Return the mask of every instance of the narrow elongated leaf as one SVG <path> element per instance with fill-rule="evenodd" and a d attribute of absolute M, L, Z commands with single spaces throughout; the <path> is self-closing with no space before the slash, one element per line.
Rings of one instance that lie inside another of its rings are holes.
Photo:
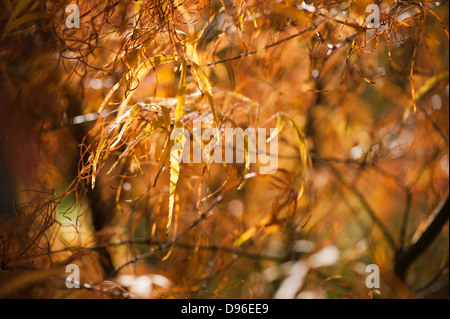
<path fill-rule="evenodd" d="M 220 144 L 220 136 L 221 136 L 219 128 L 220 124 L 218 115 L 215 108 L 213 92 L 212 91 L 212 87 L 208 78 L 200 66 L 195 61 L 191 61 L 193 69 L 193 74 L 197 80 L 201 87 L 205 92 L 213 115 L 214 121 L 216 128 L 216 133 L 215 135 L 217 138 L 215 142 L 211 147 L 214 148 Z M 206 154 L 206 161 L 209 161 L 210 154 Z"/>
<path fill-rule="evenodd" d="M 240 247 L 245 243 L 255 236 L 255 235 L 257 232 L 258 228 L 254 226 L 250 228 L 245 232 L 235 241 L 235 245 L 236 247 Z"/>
<path fill-rule="evenodd" d="M 415 93 L 415 98 L 418 102 L 421 99 L 432 89 L 441 81 L 449 77 L 449 70 L 446 70 L 432 77 L 426 81 L 425 82 Z M 410 103 L 408 107 L 406 108 L 404 113 L 403 116 L 403 121 L 405 121 L 408 117 L 411 111 L 411 109 L 414 109 L 414 113 L 416 112 L 414 103 Z"/>
<path fill-rule="evenodd" d="M 101 138 L 96 149 L 94 157 L 92 164 L 92 189 L 94 189 L 96 182 L 96 178 L 97 174 L 98 164 L 100 157 L 101 154 L 105 147 L 108 137 L 111 133 L 117 126 L 118 124 L 122 122 L 127 115 L 127 113 L 121 116 L 111 124 Z"/>
<path fill-rule="evenodd" d="M 128 117 L 119 134 L 117 137 L 115 142 L 110 146 L 110 150 L 114 148 L 120 141 L 121 140 L 123 135 L 131 123 L 139 114 L 142 108 L 143 107 L 139 104 L 134 105 L 132 108 L 128 113 L 127 111 Z"/>
<path fill-rule="evenodd" d="M 13 24 L 15 24 L 15 20 L 18 15 L 27 7 L 31 4 L 33 0 L 20 0 L 22 1 L 17 1 L 12 12 L 11 13 L 10 17 L 5 27 L 5 32 L 4 34 L 8 32 L 8 30 L 12 30 L 14 28 L 10 26 Z"/>
<path fill-rule="evenodd" d="M 269 234 L 280 230 L 280 226 L 275 224 L 272 224 L 271 221 L 272 218 L 270 214 L 268 214 L 257 224 L 259 225 L 253 226 L 251 227 L 240 236 L 238 237 L 234 243 L 235 247 L 240 247 L 247 242 L 252 239 L 259 234 L 259 235 L 264 234 Z"/>
<path fill-rule="evenodd" d="M 125 83 L 126 79 L 132 74 L 136 74 L 136 78 L 133 82 L 133 87 L 135 83 L 140 81 L 146 75 L 148 71 L 155 67 L 175 61 L 175 56 L 156 56 L 146 60 L 135 68 L 130 70 L 118 83 L 116 83 L 108 93 L 102 103 L 98 111 L 101 112 L 105 107 L 114 93 L 116 92 L 121 85 Z"/>
<path fill-rule="evenodd" d="M 198 45 L 202 38 L 205 32 L 210 25 L 220 13 L 221 13 L 226 9 L 223 7 L 210 16 L 208 21 L 202 28 L 198 33 L 195 40 L 193 44 L 194 50 L 196 50 Z"/>
<path fill-rule="evenodd" d="M 309 154 L 307 142 L 306 138 L 302 130 L 292 118 L 287 116 L 292 125 L 295 129 L 296 130 L 299 142 L 299 147 L 301 166 L 300 168 L 302 176 L 302 179 L 300 187 L 298 191 L 298 198 L 302 196 L 304 191 L 304 182 L 305 174 L 308 162 L 308 154 Z"/>
<path fill-rule="evenodd" d="M 244 140 L 244 160 L 245 164 L 244 171 L 244 177 L 240 183 L 238 187 L 238 190 L 242 190 L 245 185 L 247 180 L 245 177 L 249 172 L 251 167 L 250 156 L 248 145 L 248 140 L 246 143 L 245 141 L 245 136 L 241 130 L 236 130 L 236 131 L 240 136 L 241 139 Z M 226 119 L 230 122 L 234 129 L 238 129 L 239 127 L 236 122 L 232 120 L 233 119 L 227 117 Z M 242 150 L 237 150 L 240 151 Z"/>
<path fill-rule="evenodd" d="M 170 122 L 170 117 L 168 121 L 163 117 L 157 117 L 150 122 L 126 149 L 119 157 L 117 160 L 112 166 L 108 172 L 107 174 L 108 176 L 117 165 L 124 157 L 128 156 L 132 149 L 134 149 L 136 146 L 138 144 L 145 139 L 150 136 L 153 132 L 162 127 L 166 124 L 166 128 Z"/>
<path fill-rule="evenodd" d="M 248 144 L 249 142 L 248 140 L 246 144 L 244 141 L 244 151 L 245 163 L 244 172 L 244 176 L 248 174 L 250 170 L 251 166 L 249 150 Z M 245 185 L 247 180 L 244 177 L 241 182 L 239 186 L 238 185 L 238 190 L 242 190 L 243 189 Z"/>
<path fill-rule="evenodd" d="M 175 144 L 177 144 L 181 147 L 177 148 L 171 148 L 170 155 L 170 183 L 169 206 L 169 211 L 168 220 L 166 228 L 166 233 L 169 234 L 170 227 L 172 222 L 175 205 L 175 196 L 177 184 L 179 179 L 180 169 L 181 157 L 186 139 L 184 135 L 180 134 L 175 140 Z M 175 124 L 174 129 L 178 129 L 182 126 L 181 121 L 184 114 L 186 101 L 186 76 L 187 78 L 186 69 L 186 60 L 184 60 L 182 64 L 182 68 L 178 92 L 178 101 L 176 110 L 175 115 Z"/>
<path fill-rule="evenodd" d="M 194 72 L 193 73 L 196 78 L 201 85 L 207 96 L 210 105 L 214 120 L 215 123 L 217 128 L 219 127 L 219 119 L 216 111 L 212 89 L 212 87 L 208 78 L 200 66 L 196 63 L 192 61 L 192 64 Z"/>
<path fill-rule="evenodd" d="M 284 116 L 281 112 L 278 117 L 277 122 L 276 129 L 272 132 L 271 136 L 267 139 L 267 143 L 269 143 L 275 138 L 279 135 L 284 128 L 286 123 Z"/>
<path fill-rule="evenodd" d="M 93 190 L 95 187 L 96 182 L 97 170 L 98 163 L 100 156 L 101 152 L 103 149 L 106 143 L 107 137 L 108 137 L 106 133 L 101 139 L 98 145 L 97 149 L 92 165 L 92 181 L 91 186 Z"/>
<path fill-rule="evenodd" d="M 133 148 L 139 143 L 143 140 L 150 136 L 153 132 L 160 128 L 166 126 L 167 128 L 170 124 L 170 118 L 167 119 L 167 118 L 159 116 L 151 121 L 141 132 L 122 154 L 121 157 L 127 156 L 131 149 Z"/>
<path fill-rule="evenodd" d="M 5 28 L 5 32 L 8 33 L 17 28 L 29 22 L 43 18 L 48 19 L 48 17 L 44 15 L 40 12 L 33 12 L 20 17 L 14 20 L 10 23 L 9 22 L 7 28 Z"/>
<path fill-rule="evenodd" d="M 187 83 L 186 62 L 185 60 L 182 64 L 182 68 L 181 73 L 179 86 L 177 95 L 178 99 L 177 106 L 175 114 L 175 126 L 179 126 L 181 120 L 184 114 L 186 101 L 186 89 Z"/>

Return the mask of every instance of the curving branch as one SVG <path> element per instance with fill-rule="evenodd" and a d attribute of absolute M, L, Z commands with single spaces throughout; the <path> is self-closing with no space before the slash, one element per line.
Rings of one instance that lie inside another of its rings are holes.
<path fill-rule="evenodd" d="M 421 235 L 408 246 L 401 247 L 397 252 L 395 263 L 395 272 L 398 277 L 404 281 L 405 281 L 406 275 L 409 268 L 418 257 L 421 256 L 437 237 L 440 233 L 442 229 L 449 219 L 449 194 L 448 191 L 445 197 L 435 210 L 431 217 L 430 222 Z"/>

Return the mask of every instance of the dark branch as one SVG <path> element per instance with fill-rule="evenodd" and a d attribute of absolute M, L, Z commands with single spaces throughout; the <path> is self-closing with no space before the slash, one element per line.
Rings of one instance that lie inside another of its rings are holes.
<path fill-rule="evenodd" d="M 409 268 L 416 259 L 424 253 L 429 246 L 430 246 L 440 233 L 442 228 L 447 222 L 449 218 L 449 195 L 448 192 L 445 198 L 435 210 L 432 216 L 431 221 L 423 233 L 409 246 L 400 248 L 396 257 L 395 268 L 395 272 L 398 277 L 404 281 Z"/>

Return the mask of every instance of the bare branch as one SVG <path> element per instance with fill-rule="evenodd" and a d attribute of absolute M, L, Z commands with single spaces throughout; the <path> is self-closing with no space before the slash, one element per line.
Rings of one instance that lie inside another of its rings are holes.
<path fill-rule="evenodd" d="M 449 194 L 448 192 L 444 199 L 435 210 L 430 219 L 430 222 L 423 233 L 415 240 L 409 246 L 401 247 L 397 253 L 395 265 L 395 272 L 397 276 L 403 280 L 405 280 L 406 275 L 409 268 L 417 258 L 421 256 L 437 237 L 440 233 L 442 228 L 447 222 L 449 218 Z"/>

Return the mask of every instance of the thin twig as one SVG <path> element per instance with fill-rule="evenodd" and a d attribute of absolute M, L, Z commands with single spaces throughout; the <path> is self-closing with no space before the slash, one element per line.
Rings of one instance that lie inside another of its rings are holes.
<path fill-rule="evenodd" d="M 189 249 L 196 249 L 214 251 L 221 251 L 232 254 L 251 259 L 257 259 L 273 261 L 282 261 L 283 257 L 265 255 L 254 253 L 244 250 L 230 247 L 215 245 L 198 245 L 181 242 L 164 242 L 152 241 L 151 239 L 139 238 L 119 241 L 88 247 L 69 247 L 58 250 L 54 250 L 47 253 L 38 254 L 30 256 L 24 256 L 19 259 L 24 259 L 41 257 L 50 254 L 57 254 L 66 252 L 83 251 L 98 251 L 107 248 L 128 245 L 153 245 L 157 247 L 154 251 L 158 251 L 159 252 L 173 245 L 174 245 L 180 248 Z"/>
<path fill-rule="evenodd" d="M 381 230 L 383 234 L 391 248 L 395 250 L 396 246 L 395 242 L 391 234 L 386 227 L 378 217 L 373 210 L 368 202 L 362 194 L 353 186 L 349 184 L 338 170 L 332 165 L 330 163 L 324 162 L 330 169 L 337 178 L 339 182 L 343 185 L 355 195 L 360 203 L 368 214 L 371 219 L 376 226 Z"/>
<path fill-rule="evenodd" d="M 221 64 L 236 60 L 253 55 L 271 48 L 288 41 L 298 37 L 308 32 L 315 30 L 318 26 L 324 22 L 325 21 L 323 21 L 318 24 L 314 26 L 312 26 L 297 33 L 293 35 L 268 45 L 253 51 L 247 52 L 234 57 L 224 59 L 206 64 L 207 67 L 212 67 Z"/>

